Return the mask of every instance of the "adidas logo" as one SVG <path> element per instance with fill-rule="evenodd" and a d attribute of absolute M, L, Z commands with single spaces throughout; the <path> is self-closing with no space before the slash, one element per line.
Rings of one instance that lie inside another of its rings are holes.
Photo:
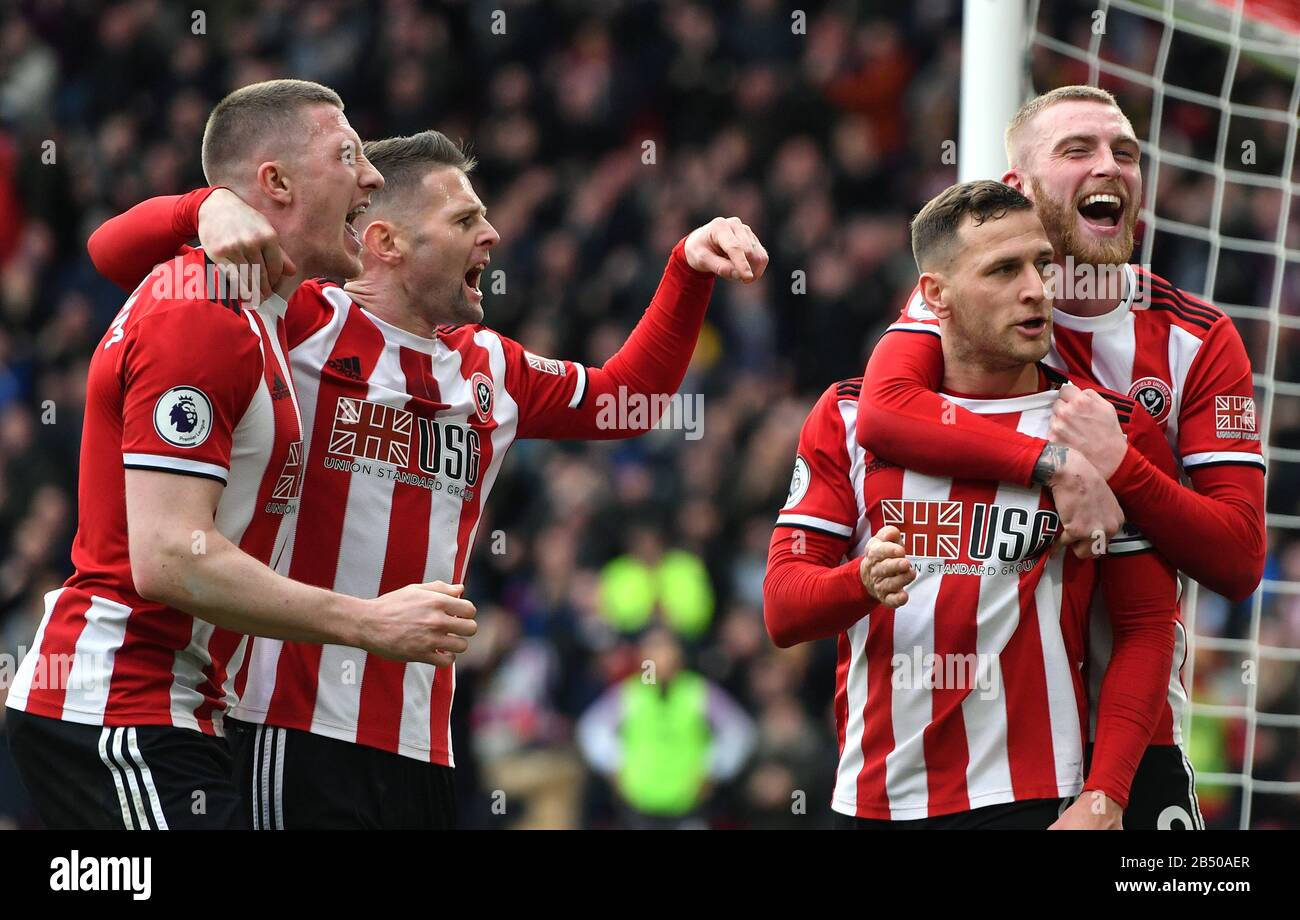
<path fill-rule="evenodd" d="M 881 458 L 875 458 L 866 465 L 864 471 L 864 475 L 869 475 L 883 470 L 897 468 L 897 465 Z"/>
<path fill-rule="evenodd" d="M 365 379 L 362 374 L 359 357 L 353 356 L 332 359 L 327 362 L 327 367 L 347 378 L 360 381 Z"/>
<path fill-rule="evenodd" d="M 274 383 L 271 389 L 271 399 L 277 401 L 291 396 L 291 391 L 279 374 L 275 372 Z"/>

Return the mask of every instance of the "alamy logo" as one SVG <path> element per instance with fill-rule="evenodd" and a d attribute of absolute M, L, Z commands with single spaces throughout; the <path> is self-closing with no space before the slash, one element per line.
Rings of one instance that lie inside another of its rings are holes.
<path fill-rule="evenodd" d="M 704 417 L 703 394 L 646 394 L 628 391 L 627 387 L 619 385 L 617 393 L 601 393 L 594 398 L 597 409 L 595 421 L 598 429 L 643 432 L 651 430 L 683 430 L 687 441 L 702 438 Z"/>
<path fill-rule="evenodd" d="M 131 891 L 134 901 L 148 900 L 151 896 L 151 857 L 103 857 L 81 856 L 78 850 L 73 849 L 69 857 L 55 857 L 50 864 L 51 871 L 50 890 L 68 892 Z"/>

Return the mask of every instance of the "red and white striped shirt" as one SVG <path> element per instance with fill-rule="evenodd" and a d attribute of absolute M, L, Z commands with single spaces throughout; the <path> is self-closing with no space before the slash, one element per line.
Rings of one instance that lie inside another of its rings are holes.
<path fill-rule="evenodd" d="M 1093 381 L 1103 387 L 1129 396 L 1145 409 L 1161 427 L 1184 473 L 1204 466 L 1237 465 L 1264 468 L 1256 419 L 1252 369 L 1242 341 L 1231 320 L 1217 308 L 1174 287 L 1167 281 L 1141 267 L 1123 265 L 1126 296 L 1112 311 L 1096 316 L 1079 316 L 1056 309 L 1053 318 L 1053 344 L 1045 363 L 1060 371 Z M 1175 625 L 1175 654 L 1167 701 L 1152 743 L 1164 745 L 1182 743 L 1181 725 L 1189 702 L 1179 674 L 1187 651 L 1185 630 L 1180 622 Z M 1090 647 L 1091 697 L 1096 701 L 1100 680 L 1110 656 L 1110 625 L 1103 607 L 1094 610 Z M 890 330 L 939 332 L 938 322 L 915 290 L 900 318 Z"/>
<path fill-rule="evenodd" d="M 18 669 L 6 704 L 14 709 L 67 721 L 108 726 L 169 725 L 219 735 L 246 647 L 246 638 L 137 595 L 130 567 L 125 498 L 125 469 L 155 470 L 210 478 L 226 484 L 214 514 L 216 529 L 251 556 L 270 566 L 286 545 L 297 509 L 301 467 L 300 422 L 286 354 L 283 300 L 275 296 L 257 310 L 200 296 L 207 269 L 202 251 L 195 250 L 159 266 L 132 294 L 99 344 L 90 363 L 80 468 L 78 529 L 71 556 L 76 570 L 61 589 L 51 592 L 32 648 Z"/>
<path fill-rule="evenodd" d="M 632 426 L 608 423 L 607 412 L 616 392 L 661 393 L 678 388 L 712 290 L 712 276 L 689 268 L 681 241 L 673 251 L 654 300 L 623 349 L 601 369 L 534 355 L 516 342 L 482 325 L 441 326 L 434 338 L 424 338 L 388 324 L 356 304 L 336 285 L 309 281 L 294 295 L 286 321 L 292 365 L 303 410 L 305 450 L 304 498 L 298 528 L 277 570 L 292 578 L 355 596 L 372 597 L 420 581 L 463 582 L 483 507 L 509 446 L 519 438 L 624 438 L 653 426 L 654 416 Z M 288 643 L 257 638 L 238 682 L 237 718 L 310 732 L 453 766 L 449 721 L 456 671 L 374 658 L 355 648 Z"/>
<path fill-rule="evenodd" d="M 863 615 L 840 635 L 835 710 L 841 752 L 832 806 L 838 812 L 865 818 L 910 820 L 1012 801 L 1075 795 L 1083 788 L 1083 734 L 1087 703 L 1083 677 L 1087 612 L 1099 571 L 1111 588 L 1134 574 L 1134 564 L 1161 567 L 1140 534 L 1121 533 L 1103 567 L 1068 554 L 1047 555 L 1060 523 L 1047 491 L 1002 483 L 945 479 L 902 469 L 860 447 L 855 437 L 859 387 L 851 380 L 826 391 L 803 428 L 790 495 L 777 521 L 778 528 L 816 531 L 844 539 L 844 558 L 860 558 L 872 533 L 888 523 L 899 527 L 917 574 L 906 604 L 896 610 L 864 604 Z M 1028 395 L 992 400 L 946 397 L 1011 429 L 1033 434 L 1047 431 L 1057 392 L 1054 388 Z M 1160 441 L 1154 426 L 1131 428 L 1133 403 L 1118 397 L 1122 419 L 1136 441 Z M 1147 741 L 1150 725 L 1129 754 L 1131 771 Z M 1173 616 L 1172 574 L 1167 574 L 1167 616 Z M 1128 779 L 1120 779 L 1112 797 L 1125 800 Z M 774 537 L 774 552 L 786 552 Z"/>
<path fill-rule="evenodd" d="M 304 421 L 305 471 L 300 522 L 276 569 L 290 578 L 355 596 L 372 598 L 415 582 L 462 582 L 483 507 L 509 447 L 518 436 L 533 436 L 583 401 L 587 373 L 580 363 L 538 358 L 510 339 L 479 325 L 441 327 L 434 338 L 421 337 L 389 324 L 360 307 L 337 285 L 312 281 L 303 285 L 291 301 L 288 320 L 291 365 L 296 376 Z M 239 683 L 234 718 L 302 730 L 452 766 L 449 718 L 455 684 L 455 669 L 385 660 L 355 648 L 255 638 Z"/>

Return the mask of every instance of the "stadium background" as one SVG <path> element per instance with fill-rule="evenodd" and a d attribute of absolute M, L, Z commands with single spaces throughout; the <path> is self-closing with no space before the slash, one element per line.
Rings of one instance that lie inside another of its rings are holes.
<path fill-rule="evenodd" d="M 585 767 L 574 743 L 574 722 L 601 692 L 640 665 L 636 630 L 618 628 L 645 611 L 611 605 L 609 586 L 669 559 L 659 584 L 636 596 L 648 609 L 674 611 L 688 665 L 726 689 L 754 721 L 754 747 L 740 776 L 711 790 L 699 822 L 722 827 L 824 827 L 836 750 L 832 727 L 833 641 L 780 652 L 764 635 L 760 593 L 770 527 L 786 493 L 799 428 L 814 399 L 830 382 L 859 374 L 872 342 L 914 283 L 906 220 L 922 202 L 957 178 L 945 142 L 956 138 L 961 21 L 959 1 L 806 3 L 807 34 L 791 34 L 791 6 L 770 1 L 568 3 L 263 2 L 206 4 L 206 35 L 191 35 L 190 9 L 157 1 L 22 0 L 0 13 L 0 652 L 13 656 L 31 641 L 44 594 L 68 575 L 87 356 L 124 298 L 89 265 L 84 239 L 104 219 L 147 197 L 202 185 L 197 152 L 206 111 L 232 87 L 281 75 L 318 80 L 339 90 L 363 139 L 435 128 L 470 141 L 481 165 L 473 180 L 502 236 L 492 267 L 504 270 L 506 292 L 486 297 L 487 322 L 538 352 L 599 364 L 617 348 L 648 301 L 673 241 L 712 215 L 737 215 L 753 226 L 773 257 L 766 281 L 749 287 L 719 283 L 684 392 L 704 394 L 703 439 L 668 430 L 616 445 L 527 442 L 515 446 L 487 507 L 468 583 L 483 630 L 461 665 L 453 721 L 466 825 L 614 826 L 627 820 L 609 787 Z M 1197 719 L 1190 756 L 1200 771 L 1239 772 L 1246 733 L 1241 720 Z M 1161 146 L 1213 156 L 1217 118 L 1197 105 L 1166 101 Z M 1221 222 L 1240 237 L 1272 240 L 1278 195 L 1234 186 Z M 1245 701 L 1240 655 L 1216 652 L 1197 658 L 1195 698 L 1227 705 Z M 1268 780 L 1300 780 L 1300 732 L 1260 726 L 1253 775 Z M 1272 270 L 1242 256 L 1219 269 L 1214 298 L 1238 304 L 1266 303 Z M 1162 169 L 1160 214 L 1204 226 L 1207 204 L 1203 177 Z M 1257 706 L 1262 712 L 1300 712 L 1300 665 L 1273 661 L 1260 666 Z M 1194 292 L 1204 277 L 1204 256 L 1193 241 L 1156 240 L 1152 269 Z M 1265 597 L 1260 638 L 1278 646 L 1300 646 L 1300 608 L 1293 594 Z M 1245 638 L 1250 610 L 1201 592 L 1197 632 Z M 1038 28 L 1086 46 L 1089 5 L 1045 0 Z M 35 823 L 0 744 L 0 827 Z M 1297 797 L 1255 793 L 1252 827 L 1300 827 Z M 1288 464 L 1271 471 L 1269 511 L 1300 514 L 1300 480 Z M 1087 80 L 1085 65 L 1040 54 L 1033 63 L 1037 88 Z M 1300 542 L 1271 533 L 1268 578 L 1300 579 Z M 1238 826 L 1239 792 L 1201 786 L 1208 826 Z M 1153 60 L 1160 30 L 1134 24 L 1114 45 L 1137 66 Z M 1171 54 L 1164 78 L 1193 86 L 1206 79 L 1207 51 Z M 1300 447 L 1300 412 L 1279 403 L 1272 443 Z M 1282 330 L 1277 377 L 1300 380 L 1294 331 Z M 1151 96 L 1115 86 L 1143 138 Z M 1245 61 L 1239 81 L 1266 96 L 1277 82 Z M 1258 372 L 1267 330 L 1242 328 Z M 1280 158 L 1284 136 L 1260 136 L 1259 158 Z M 1287 277 L 1283 304 L 1300 305 L 1300 272 Z M 506 11 L 505 35 L 489 28 L 496 7 Z M 806 795 L 806 815 L 791 810 L 797 789 Z M 643 162 L 645 140 L 655 141 L 654 163 Z"/>

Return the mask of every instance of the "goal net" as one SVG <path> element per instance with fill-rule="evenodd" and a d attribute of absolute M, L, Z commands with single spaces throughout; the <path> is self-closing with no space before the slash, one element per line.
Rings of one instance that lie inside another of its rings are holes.
<path fill-rule="evenodd" d="M 1190 642 L 1183 677 L 1193 701 L 1184 731 L 1187 752 L 1197 772 L 1198 794 L 1208 827 L 1300 827 L 1300 202 L 1300 163 L 1295 155 L 1300 108 L 1300 1 L 1287 0 L 966 0 L 965 67 L 973 57 L 1015 62 L 1014 90 L 997 95 L 963 73 L 961 153 L 963 179 L 999 175 L 1006 164 L 1000 141 L 1007 111 L 1032 94 L 1075 82 L 1099 85 L 1115 94 L 1143 143 L 1144 208 L 1137 262 L 1221 307 L 1236 322 L 1253 362 L 1262 443 L 1268 463 L 1269 562 L 1262 585 L 1246 603 L 1234 605 L 1191 583 L 1183 594 L 1183 616 Z"/>

